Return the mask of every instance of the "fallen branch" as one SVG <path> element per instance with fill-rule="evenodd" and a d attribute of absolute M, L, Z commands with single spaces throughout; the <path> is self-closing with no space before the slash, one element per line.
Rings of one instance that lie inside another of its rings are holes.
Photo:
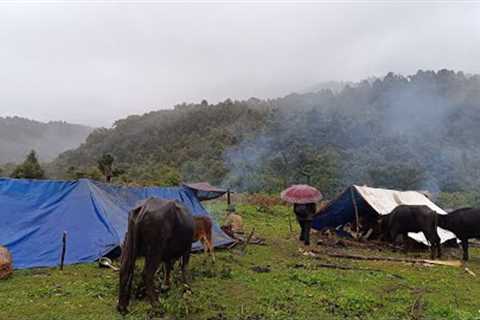
<path fill-rule="evenodd" d="M 384 270 L 368 268 L 364 268 L 349 266 L 332 264 L 324 263 L 319 263 L 315 266 L 326 268 L 345 270 L 359 271 L 376 272 L 384 273 L 399 279 L 404 279 L 402 276 L 384 271 Z M 307 255 L 313 258 L 319 260 L 323 258 L 316 254 L 311 251 L 305 251 L 299 250 L 304 254 L 302 255 Z"/>
<path fill-rule="evenodd" d="M 446 266 L 457 267 L 459 268 L 463 266 L 463 264 L 461 261 L 457 260 L 430 260 L 426 259 L 428 260 L 422 260 L 426 262 L 424 263 L 435 265 L 441 265 Z"/>
<path fill-rule="evenodd" d="M 394 245 L 389 243 L 373 240 L 366 241 L 361 239 L 357 240 L 342 238 L 332 237 L 334 238 L 324 237 L 320 237 L 317 242 L 318 245 L 335 247 L 336 246 L 351 247 L 355 247 L 369 249 L 375 249 L 379 251 L 382 251 L 386 249 L 390 249 L 395 251 L 399 251 L 403 249 L 403 248 Z"/>
<path fill-rule="evenodd" d="M 462 267 L 463 265 L 461 261 L 457 260 L 450 261 L 432 260 L 423 259 L 401 258 L 392 257 L 370 256 L 353 255 L 345 254 L 331 253 L 327 253 L 328 256 L 338 258 L 343 258 L 357 260 L 380 261 L 384 261 L 403 262 L 417 264 L 439 265 L 455 267 Z"/>
<path fill-rule="evenodd" d="M 389 273 L 380 269 L 362 268 L 357 267 L 340 265 L 324 263 L 318 263 L 314 266 L 325 268 L 336 269 L 345 270 L 360 271 L 375 272 L 379 272 L 384 273 L 399 279 L 405 279 L 401 276 L 396 274 Z M 308 251 L 301 248 L 299 248 L 299 252 L 303 254 L 305 256 L 309 256 L 313 258 L 318 260 L 322 259 L 320 256 L 312 251 Z"/>
<path fill-rule="evenodd" d="M 345 266 L 333 264 L 319 263 L 314 265 L 316 266 L 316 267 L 345 270 L 354 271 L 360 271 L 373 272 L 384 273 L 399 279 L 404 279 L 403 277 L 399 275 L 386 272 L 384 270 L 367 268 L 361 268 L 349 266 Z"/>
<path fill-rule="evenodd" d="M 464 270 L 468 273 L 474 277 L 476 277 L 476 274 L 467 267 L 465 267 Z"/>
<path fill-rule="evenodd" d="M 347 266 L 333 264 L 319 263 L 318 263 L 314 265 L 317 267 L 318 267 L 334 269 L 349 270 L 359 271 L 378 272 L 383 272 L 382 270 L 366 268 L 362 268 Z"/>

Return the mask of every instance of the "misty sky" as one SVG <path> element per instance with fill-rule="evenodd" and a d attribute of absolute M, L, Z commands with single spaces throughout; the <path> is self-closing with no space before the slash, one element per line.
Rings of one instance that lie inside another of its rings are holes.
<path fill-rule="evenodd" d="M 414 73 L 418 69 L 453 69 L 471 73 L 480 73 L 480 3 L 447 3 L 432 5 L 409 2 L 405 4 L 371 3 L 365 2 L 306 4 L 218 4 L 98 3 L 77 1 L 73 4 L 50 3 L 30 4 L 0 3 L 0 116 L 17 115 L 39 120 L 63 120 L 95 126 L 109 126 L 116 120 L 130 114 L 171 107 L 180 102 L 198 102 L 204 98 L 213 103 L 230 98 L 241 99 L 253 96 L 260 98 L 282 96 L 294 91 L 301 91 L 326 80 L 357 80 L 372 76 L 380 76 L 390 71 L 406 74 Z"/>

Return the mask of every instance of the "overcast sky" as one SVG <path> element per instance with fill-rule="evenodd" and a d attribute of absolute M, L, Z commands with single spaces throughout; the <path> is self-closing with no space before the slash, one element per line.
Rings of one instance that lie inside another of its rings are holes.
<path fill-rule="evenodd" d="M 63 120 L 95 126 L 109 126 L 116 120 L 130 114 L 171 107 L 180 102 L 198 102 L 205 97 L 210 103 L 231 99 L 275 97 L 302 90 L 318 83 L 330 80 L 358 80 L 371 76 L 381 76 L 390 71 L 406 74 L 414 73 L 418 69 L 453 69 L 471 73 L 480 73 L 480 3 L 419 4 L 411 1 L 407 4 L 371 3 L 365 2 L 304 4 L 221 4 L 97 3 L 83 1 L 72 4 L 51 3 L 35 4 L 0 4 L 0 116 L 17 115 L 39 120 Z"/>

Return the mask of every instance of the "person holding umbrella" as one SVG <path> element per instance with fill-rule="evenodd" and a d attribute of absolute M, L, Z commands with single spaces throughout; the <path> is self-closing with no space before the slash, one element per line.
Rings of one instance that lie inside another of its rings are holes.
<path fill-rule="evenodd" d="M 292 186 L 281 192 L 281 198 L 286 201 L 294 205 L 293 209 L 301 230 L 299 240 L 304 242 L 305 245 L 310 245 L 310 231 L 313 219 L 316 213 L 316 203 L 322 199 L 322 195 L 316 188 L 306 185 L 292 185 Z"/>

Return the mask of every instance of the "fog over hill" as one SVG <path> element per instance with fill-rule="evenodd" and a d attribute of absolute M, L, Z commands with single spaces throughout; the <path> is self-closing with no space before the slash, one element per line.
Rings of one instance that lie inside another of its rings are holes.
<path fill-rule="evenodd" d="M 0 163 L 17 162 L 23 161 L 28 152 L 33 149 L 37 152 L 41 161 L 49 161 L 53 159 L 58 155 L 66 150 L 78 147 L 86 138 L 90 134 L 93 129 L 86 126 L 57 121 L 45 123 L 18 117 L 0 117 Z"/>
<path fill-rule="evenodd" d="M 117 121 L 113 128 L 95 130 L 78 149 L 64 153 L 53 163 L 54 173 L 61 177 L 69 170 L 84 170 L 95 165 L 96 158 L 103 153 L 111 153 L 116 159 L 116 165 L 123 168 L 124 173 L 116 178 L 124 181 L 143 180 L 155 183 L 165 183 L 165 177 L 169 177 L 169 183 L 185 180 L 206 180 L 245 191 L 277 191 L 291 183 L 311 183 L 330 195 L 352 183 L 391 188 L 453 191 L 480 190 L 480 117 L 480 77 L 443 69 L 438 71 L 421 71 L 407 76 L 389 73 L 383 77 L 347 85 L 338 92 L 328 89 L 265 100 L 253 98 L 242 101 L 227 100 L 217 104 L 202 103 L 177 105 L 174 110 L 163 110 L 128 117 Z"/>

